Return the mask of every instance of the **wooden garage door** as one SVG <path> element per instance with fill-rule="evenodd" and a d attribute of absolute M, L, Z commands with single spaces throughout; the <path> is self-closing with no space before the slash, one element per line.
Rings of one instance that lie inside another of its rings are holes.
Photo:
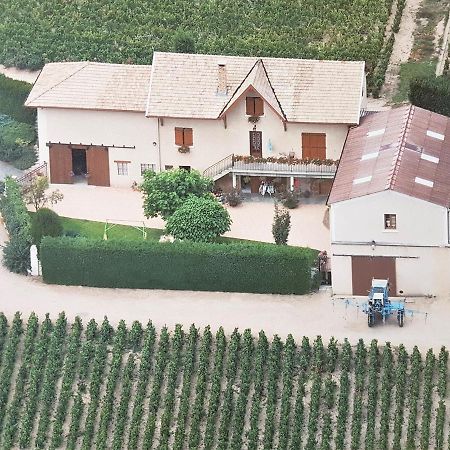
<path fill-rule="evenodd" d="M 359 256 L 352 256 L 352 273 L 353 295 L 367 295 L 373 278 L 384 279 L 389 279 L 391 295 L 396 295 L 396 266 L 394 257 L 381 257 Z"/>
<path fill-rule="evenodd" d="M 302 133 L 302 155 L 303 159 L 319 159 L 326 160 L 326 134 L 322 133 Z"/>
<path fill-rule="evenodd" d="M 86 152 L 88 176 L 88 185 L 105 186 L 110 186 L 110 180 L 109 163 L 108 150 L 106 147 L 96 146 L 90 146 Z"/>
<path fill-rule="evenodd" d="M 73 183 L 72 170 L 72 151 L 69 145 L 59 144 L 51 144 L 49 148 L 50 177 L 50 182 L 56 184 L 69 184 Z"/>

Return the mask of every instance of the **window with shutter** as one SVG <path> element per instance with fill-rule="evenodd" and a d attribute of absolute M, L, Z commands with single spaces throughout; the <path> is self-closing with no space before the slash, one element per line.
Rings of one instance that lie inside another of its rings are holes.
<path fill-rule="evenodd" d="M 184 145 L 187 146 L 192 146 L 193 144 L 193 132 L 192 128 L 185 128 L 184 131 Z"/>
<path fill-rule="evenodd" d="M 246 97 L 246 114 L 252 116 L 262 116 L 264 113 L 264 103 L 262 98 L 258 97 Z"/>
<path fill-rule="evenodd" d="M 176 127 L 175 130 L 175 145 L 182 146 L 192 146 L 193 144 L 193 129 L 191 128 L 182 128 Z"/>
<path fill-rule="evenodd" d="M 175 145 L 183 146 L 183 128 L 180 128 L 176 127 L 175 130 Z"/>
<path fill-rule="evenodd" d="M 326 133 L 302 133 L 302 159 L 317 159 L 326 160 Z"/>

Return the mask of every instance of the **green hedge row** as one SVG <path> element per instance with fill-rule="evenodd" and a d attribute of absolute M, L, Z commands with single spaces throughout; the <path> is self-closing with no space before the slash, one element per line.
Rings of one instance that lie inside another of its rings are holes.
<path fill-rule="evenodd" d="M 445 77 L 428 77 L 424 78 L 420 78 L 410 81 L 410 87 L 409 98 L 411 103 L 416 106 L 450 117 L 450 80 Z"/>
<path fill-rule="evenodd" d="M 25 82 L 11 79 L 0 73 L 0 114 L 4 114 L 9 116 L 19 122 L 22 122 L 34 125 L 36 120 L 36 111 L 33 109 L 24 108 L 24 103 L 27 98 L 32 86 L 31 84 Z"/>
<path fill-rule="evenodd" d="M 10 178 L 5 180 L 5 192 L 0 194 L 0 211 L 4 220 L 6 228 L 9 234 L 9 240 L 3 249 L 3 264 L 12 272 L 26 274 L 30 266 L 31 225 L 29 215 L 21 194 L 21 187 L 17 182 Z"/>
<path fill-rule="evenodd" d="M 313 276 L 317 251 L 306 248 L 279 246 L 272 244 L 247 244 L 243 243 L 229 244 L 183 242 L 175 243 L 167 243 L 136 241 L 99 241 L 80 238 L 56 238 L 44 237 L 41 244 L 40 253 L 44 281 L 53 284 L 78 285 L 97 287 L 162 289 L 237 292 L 292 294 L 305 294 L 317 288 L 318 276 Z"/>

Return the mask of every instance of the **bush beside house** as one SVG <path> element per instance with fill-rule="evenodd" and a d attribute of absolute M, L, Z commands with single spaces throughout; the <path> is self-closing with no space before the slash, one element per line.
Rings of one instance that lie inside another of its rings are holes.
<path fill-rule="evenodd" d="M 57 213 L 50 209 L 46 208 L 40 208 L 37 212 L 33 214 L 31 222 L 31 231 L 32 241 L 35 245 L 39 247 L 42 239 L 45 236 L 57 237 L 63 235 L 63 226 L 62 221 L 60 217 Z"/>
<path fill-rule="evenodd" d="M 12 272 L 26 274 L 30 266 L 30 260 L 31 230 L 30 218 L 25 204 L 22 198 L 20 185 L 15 181 L 11 179 L 7 179 L 5 183 L 5 194 L 0 197 L 0 211 L 4 220 L 6 228 L 9 234 L 9 240 L 6 244 L 3 250 L 3 264 Z"/>
<path fill-rule="evenodd" d="M 34 126 L 36 119 L 36 110 L 27 108 L 25 108 L 24 104 L 31 90 L 32 85 L 22 81 L 14 80 L 1 74 L 0 75 L 0 113 L 8 116 L 18 122 L 26 123 Z"/>
<path fill-rule="evenodd" d="M 445 77 L 423 77 L 411 81 L 410 86 L 409 99 L 413 105 L 450 117 L 450 80 Z"/>
<path fill-rule="evenodd" d="M 317 251 L 306 248 L 279 246 L 271 244 L 236 244 L 196 243 L 192 242 L 166 243 L 130 241 L 98 241 L 79 238 L 54 238 L 46 237 L 42 240 L 40 252 L 44 282 L 52 284 L 79 285 L 96 287 L 164 289 L 236 292 L 292 294 L 306 294 L 317 287 L 317 279 L 311 275 L 317 258 Z"/>

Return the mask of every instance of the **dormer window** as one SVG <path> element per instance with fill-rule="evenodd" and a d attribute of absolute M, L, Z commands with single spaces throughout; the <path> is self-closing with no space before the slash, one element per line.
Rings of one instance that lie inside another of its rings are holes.
<path fill-rule="evenodd" d="M 264 103 L 262 98 L 260 97 L 246 97 L 246 114 L 250 116 L 262 116 L 264 113 Z"/>

